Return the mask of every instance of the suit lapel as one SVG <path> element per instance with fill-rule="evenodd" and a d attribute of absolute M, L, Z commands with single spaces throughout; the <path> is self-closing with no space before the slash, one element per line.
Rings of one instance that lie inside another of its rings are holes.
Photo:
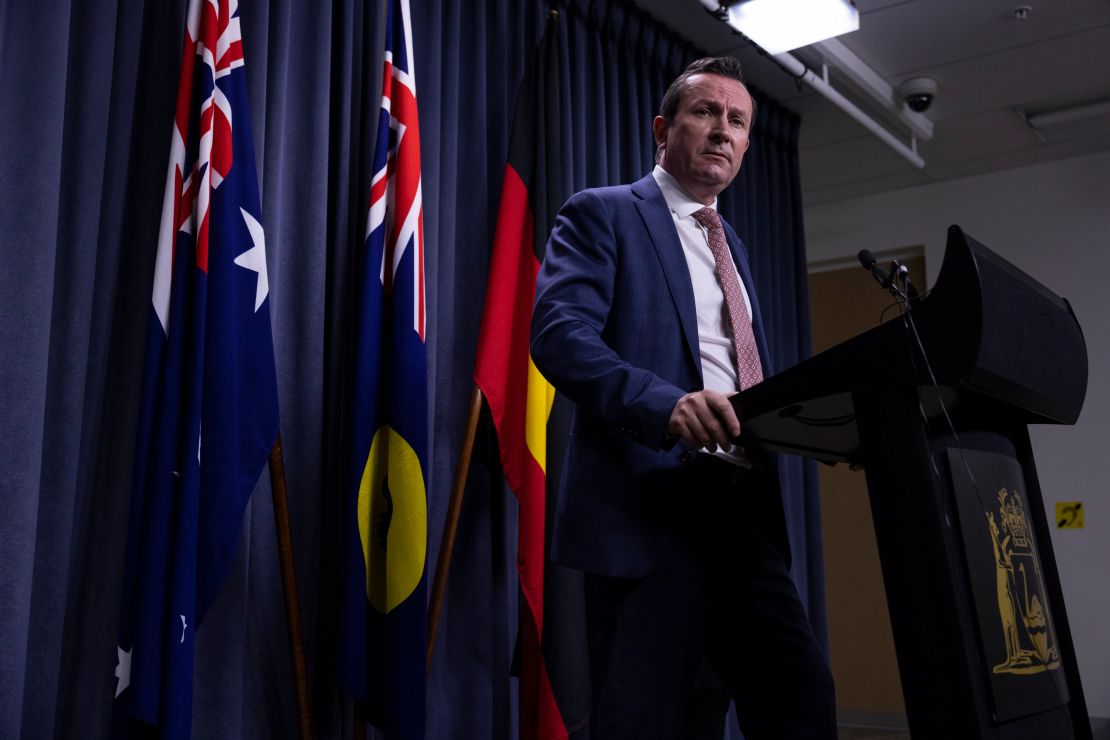
<path fill-rule="evenodd" d="M 687 348 L 700 376 L 701 368 L 695 303 L 689 271 L 670 210 L 653 176 L 649 175 L 632 185 L 632 191 L 638 198 L 636 205 L 644 222 L 660 263 L 680 320 Z"/>

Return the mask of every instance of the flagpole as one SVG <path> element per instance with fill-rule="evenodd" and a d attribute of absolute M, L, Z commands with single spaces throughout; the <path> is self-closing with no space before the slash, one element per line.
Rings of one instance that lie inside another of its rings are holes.
<path fill-rule="evenodd" d="M 301 617 L 296 579 L 293 548 L 280 431 L 269 455 L 269 469 L 278 542 L 278 548 L 289 642 L 294 672 L 294 680 L 301 740 L 310 740 L 314 737 L 306 663 L 303 646 Z"/>
<path fill-rule="evenodd" d="M 426 655 L 426 671 L 430 673 L 439 619 L 445 594 L 446 586 L 469 468 L 472 457 L 477 428 L 482 404 L 482 394 L 476 383 L 472 390 L 467 422 L 454 476 L 451 495 L 447 512 L 429 607 L 428 616 Z"/>
<path fill-rule="evenodd" d="M 352 740 L 366 740 L 367 736 L 367 721 L 365 704 L 360 700 L 355 699 L 353 709 L 352 734 Z"/>

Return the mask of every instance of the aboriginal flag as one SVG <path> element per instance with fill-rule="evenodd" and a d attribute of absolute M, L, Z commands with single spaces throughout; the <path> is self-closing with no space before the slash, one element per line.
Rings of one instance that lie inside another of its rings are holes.
<path fill-rule="evenodd" d="M 496 430 L 504 476 L 519 500 L 518 554 L 517 564 L 523 601 L 518 646 L 520 677 L 520 734 L 522 738 L 562 739 L 587 716 L 588 664 L 573 653 L 584 649 L 581 613 L 581 575 L 547 563 L 545 541 L 549 495 L 548 454 L 564 448 L 565 438 L 548 433 L 566 415 L 559 412 L 564 403 L 530 360 L 529 337 L 536 278 L 555 216 L 567 197 L 560 129 L 561 59 L 557 17 L 552 14 L 539 47 L 527 66 L 517 99 L 492 253 L 474 377 L 489 406 Z M 551 636 L 565 635 L 568 624 L 572 629 L 567 645 L 553 646 Z"/>

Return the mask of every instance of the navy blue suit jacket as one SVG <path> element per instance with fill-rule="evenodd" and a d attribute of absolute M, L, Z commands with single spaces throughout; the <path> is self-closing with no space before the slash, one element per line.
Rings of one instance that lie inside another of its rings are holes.
<path fill-rule="evenodd" d="M 651 174 L 634 184 L 582 191 L 571 198 L 558 215 L 538 278 L 532 326 L 531 352 L 535 364 L 547 379 L 576 405 L 558 496 L 551 554 L 558 563 L 609 576 L 638 577 L 648 574 L 668 533 L 667 524 L 675 506 L 681 506 L 681 474 L 692 456 L 684 442 L 675 443 L 665 435 L 668 418 L 681 395 L 703 388 L 694 295 L 688 268 L 670 210 Z M 772 368 L 745 247 L 728 223 L 724 224 L 729 246 L 751 302 L 755 336 L 766 376 Z"/>

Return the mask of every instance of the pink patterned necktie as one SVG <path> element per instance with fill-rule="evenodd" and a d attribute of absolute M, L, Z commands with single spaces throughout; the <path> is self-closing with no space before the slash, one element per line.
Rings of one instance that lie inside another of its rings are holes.
<path fill-rule="evenodd" d="M 727 317 L 731 326 L 736 357 L 738 382 L 741 390 L 761 382 L 763 378 L 761 364 L 750 317 L 742 293 L 741 288 L 718 213 L 713 208 L 705 207 L 691 214 L 708 232 L 708 243 L 714 258 L 717 278 L 723 290 Z"/>

